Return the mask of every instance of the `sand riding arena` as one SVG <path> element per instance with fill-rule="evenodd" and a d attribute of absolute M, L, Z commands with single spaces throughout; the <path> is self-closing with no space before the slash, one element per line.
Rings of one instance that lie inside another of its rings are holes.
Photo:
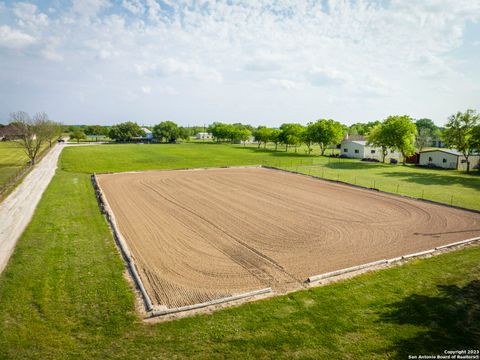
<path fill-rule="evenodd" d="M 119 241 L 150 308 L 156 315 L 210 304 L 265 292 L 284 293 L 304 287 L 308 278 L 342 269 L 419 252 L 479 236 L 480 232 L 480 214 L 453 208 L 321 180 L 307 176 L 261 167 L 226 168 L 136 172 L 127 173 L 97 174 L 95 180 L 98 192 Z"/>

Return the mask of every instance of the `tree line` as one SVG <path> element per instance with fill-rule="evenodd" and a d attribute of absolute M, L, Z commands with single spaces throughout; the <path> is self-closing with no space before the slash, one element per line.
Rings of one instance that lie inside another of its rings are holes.
<path fill-rule="evenodd" d="M 430 119 L 414 119 L 406 115 L 398 115 L 390 116 L 383 120 L 364 123 L 355 123 L 348 127 L 333 119 L 321 119 L 309 123 L 305 126 L 298 123 L 284 123 L 278 128 L 272 128 L 264 126 L 254 127 L 250 125 L 238 123 L 232 124 L 217 122 L 212 123 L 207 127 L 181 127 L 171 121 L 165 121 L 152 128 L 153 138 L 158 141 L 167 142 L 175 142 L 179 139 L 188 140 L 190 136 L 206 131 L 211 134 L 215 142 L 245 143 L 250 140 L 256 142 L 259 148 L 262 144 L 265 149 L 268 143 L 274 144 L 276 151 L 281 144 L 287 152 L 291 147 L 297 151 L 298 146 L 305 145 L 309 154 L 313 151 L 313 146 L 319 146 L 321 156 L 325 154 L 326 150 L 339 144 L 346 135 L 361 135 L 365 137 L 369 145 L 379 148 L 384 162 L 389 151 L 397 151 L 401 153 L 404 163 L 407 157 L 432 145 L 434 141 L 438 144 L 442 141 L 448 148 L 455 148 L 464 155 L 467 161 L 467 171 L 469 171 L 469 157 L 476 152 L 480 152 L 480 118 L 475 110 L 467 110 L 450 116 L 445 127 L 439 127 Z M 128 141 L 136 137 L 140 137 L 145 135 L 139 125 L 133 122 L 128 122 L 109 127 L 105 133 L 112 139 L 118 141 Z M 87 128 L 87 131 L 100 133 L 98 126 Z"/>
<path fill-rule="evenodd" d="M 256 142 L 258 147 L 266 147 L 268 143 L 274 144 L 276 151 L 281 144 L 287 152 L 291 147 L 296 150 L 300 145 L 305 145 L 309 154 L 313 151 L 313 146 L 319 146 L 321 156 L 325 154 L 327 148 L 337 146 L 346 135 L 361 135 L 365 137 L 369 145 L 379 148 L 384 162 L 389 151 L 399 151 L 404 159 L 427 146 L 431 146 L 434 141 L 442 141 L 447 147 L 456 149 L 464 155 L 467 161 L 467 172 L 469 169 L 469 157 L 476 152 L 480 152 L 480 118 L 475 110 L 467 110 L 463 112 L 458 112 L 449 117 L 445 127 L 439 127 L 430 119 L 413 119 L 406 115 L 390 116 L 383 120 L 364 123 L 355 123 L 348 127 L 333 119 L 321 119 L 309 123 L 305 126 L 298 123 L 284 123 L 278 128 L 262 126 L 255 127 L 239 123 L 231 124 L 215 122 L 206 127 L 197 126 L 189 127 L 182 127 L 171 121 L 164 121 L 148 129 L 152 132 L 152 141 L 174 143 L 180 140 L 187 140 L 198 132 L 212 133 L 213 141 L 237 143 Z M 11 113 L 11 121 L 19 130 L 21 141 L 32 163 L 34 162 L 42 143 L 53 139 L 60 136 L 61 132 L 68 132 L 71 139 L 81 140 L 87 136 L 94 137 L 108 137 L 114 141 L 123 142 L 145 138 L 145 131 L 135 122 L 125 122 L 111 126 L 91 125 L 63 126 L 50 120 L 45 113 L 38 113 L 32 118 L 25 112 Z"/>

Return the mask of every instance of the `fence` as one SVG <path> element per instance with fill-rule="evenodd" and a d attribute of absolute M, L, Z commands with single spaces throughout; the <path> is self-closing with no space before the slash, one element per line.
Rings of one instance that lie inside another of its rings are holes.
<path fill-rule="evenodd" d="M 320 158 L 294 159 L 276 159 L 263 161 L 262 165 L 269 166 L 286 170 L 305 174 L 328 180 L 346 183 L 366 188 L 375 189 L 381 191 L 404 196 L 432 201 L 452 206 L 465 208 L 480 211 L 480 192 L 477 196 L 476 192 L 466 190 L 461 192 L 452 193 L 452 191 L 446 191 L 444 186 L 436 186 L 432 178 L 432 185 L 427 184 L 423 185 L 413 181 L 393 179 L 386 176 L 382 173 L 369 175 L 365 174 L 365 171 L 356 171 L 356 168 L 363 169 L 374 170 L 369 168 L 370 164 L 331 157 L 333 158 L 318 157 Z M 406 171 L 400 178 L 407 178 L 413 174 Z M 391 165 L 402 171 L 401 165 Z M 479 180 L 478 191 L 480 191 L 480 182 Z"/>

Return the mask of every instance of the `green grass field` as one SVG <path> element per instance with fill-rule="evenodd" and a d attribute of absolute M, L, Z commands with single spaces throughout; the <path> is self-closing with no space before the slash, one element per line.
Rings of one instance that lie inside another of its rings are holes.
<path fill-rule="evenodd" d="M 12 141 L 0 141 L 0 186 L 4 184 L 8 181 L 8 179 L 21 169 L 21 167 L 25 166 L 28 162 L 28 158 L 23 150 L 16 142 Z"/>
<path fill-rule="evenodd" d="M 60 167 L 67 171 L 88 173 L 112 171 L 148 170 L 155 169 L 208 167 L 216 166 L 255 165 L 264 164 L 309 174 L 328 179 L 341 181 L 367 187 L 374 187 L 381 190 L 419 198 L 423 198 L 472 209 L 480 210 L 480 171 L 472 171 L 470 175 L 457 171 L 419 168 L 414 166 L 393 165 L 377 163 L 368 163 L 355 160 L 304 155 L 299 153 L 258 149 L 254 146 L 241 146 L 193 143 L 184 144 L 126 145 L 110 145 L 75 148 L 65 148 Z"/>
<path fill-rule="evenodd" d="M 0 141 L 0 201 L 18 184 L 29 169 L 25 168 L 28 163 L 28 158 L 23 148 L 15 141 Z M 48 146 L 46 143 L 40 150 L 40 156 L 44 153 Z"/>
<path fill-rule="evenodd" d="M 90 181 L 89 172 L 191 167 L 257 163 L 261 160 L 298 161 L 296 156 L 244 150 L 228 146 L 207 148 L 185 145 L 130 145 L 66 148 L 61 158 L 61 166 L 45 193 L 31 222 L 18 243 L 12 258 L 0 279 L 0 358 L 13 359 L 35 358 L 50 359 L 107 359 L 112 358 L 135 359 L 171 358 L 220 359 L 230 358 L 253 359 L 273 358 L 386 359 L 406 359 L 409 354 L 440 354 L 446 349 L 480 348 L 480 246 L 472 247 L 427 259 L 413 261 L 403 266 L 370 273 L 340 283 L 247 304 L 205 315 L 159 324 L 144 323 L 135 315 L 133 294 L 124 276 L 125 266 L 115 247 L 111 234 L 98 208 Z M 456 186 L 463 192 L 472 195 L 479 190 L 468 186 L 463 187 L 458 183 L 445 182 L 446 192 Z M 446 175 L 453 181 L 454 175 L 449 172 L 439 172 Z M 330 169 L 328 161 L 318 167 Z M 374 167 L 373 172 L 387 171 Z M 347 173 L 352 168 L 340 169 Z"/>

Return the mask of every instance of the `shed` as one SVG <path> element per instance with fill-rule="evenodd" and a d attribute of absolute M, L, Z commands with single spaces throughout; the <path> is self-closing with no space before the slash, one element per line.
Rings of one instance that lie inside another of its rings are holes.
<path fill-rule="evenodd" d="M 448 169 L 465 170 L 467 169 L 467 161 L 464 155 L 456 150 L 446 149 L 436 149 L 434 150 L 428 150 L 420 152 L 419 165 L 424 166 L 436 167 Z M 480 160 L 480 154 L 475 154 L 470 156 L 469 155 L 470 169 L 478 167 Z"/>
<path fill-rule="evenodd" d="M 347 137 L 341 142 L 340 151 L 342 155 L 351 158 L 357 158 L 361 159 L 366 158 L 372 158 L 381 161 L 383 156 L 380 148 L 369 146 L 367 140 L 353 140 Z M 385 159 L 401 159 L 401 154 L 397 152 L 393 151 L 388 151 Z"/>

